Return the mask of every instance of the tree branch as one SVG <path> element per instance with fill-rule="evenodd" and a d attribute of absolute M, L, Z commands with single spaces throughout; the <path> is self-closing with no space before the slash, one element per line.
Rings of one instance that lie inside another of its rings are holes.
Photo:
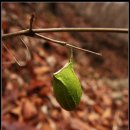
<path fill-rule="evenodd" d="M 13 33 L 3 34 L 2 37 L 3 40 L 7 38 L 16 36 L 23 35 L 32 37 L 36 37 L 41 38 L 45 40 L 53 42 L 61 45 L 64 46 L 73 48 L 87 52 L 92 53 L 96 55 L 102 56 L 101 55 L 101 53 L 99 53 L 88 50 L 81 48 L 78 47 L 63 41 L 60 41 L 56 40 L 43 36 L 37 33 L 57 32 L 104 32 L 119 33 L 128 33 L 128 29 L 120 28 L 55 28 L 39 29 L 32 29 L 32 25 L 34 20 L 35 15 L 33 14 L 32 13 L 30 20 L 30 25 L 29 29 L 23 30 Z M 18 60 L 16 59 L 15 59 L 16 61 Z"/>
<path fill-rule="evenodd" d="M 53 42 L 59 44 L 63 46 L 70 47 L 80 50 L 87 52 L 92 53 L 96 55 L 103 56 L 101 55 L 103 54 L 99 53 L 85 49 L 78 47 L 63 41 L 60 41 L 49 38 L 36 33 L 35 34 L 34 36 L 45 40 Z"/>
<path fill-rule="evenodd" d="M 42 38 L 42 39 L 50 41 L 61 45 L 74 48 L 80 50 L 91 53 L 101 56 L 101 53 L 94 52 L 89 50 L 83 49 L 76 46 L 70 44 L 66 42 L 62 41 L 55 40 L 41 35 L 37 33 L 54 32 L 105 32 L 120 33 L 128 33 L 128 29 L 114 28 L 55 28 L 39 29 L 32 29 L 32 25 L 34 17 L 34 16 L 33 14 L 30 20 L 30 28 L 28 29 L 19 31 L 14 33 L 4 34 L 2 35 L 2 39 L 5 39 L 11 37 L 22 35 L 33 37 L 35 37 Z"/>
<path fill-rule="evenodd" d="M 117 33 L 128 33 L 128 29 L 120 28 L 47 28 L 45 29 L 32 29 L 32 32 L 35 33 L 41 33 L 56 32 L 102 32 Z M 25 29 L 27 30 L 22 30 L 17 32 L 5 34 L 2 34 L 2 39 L 6 39 L 7 38 L 16 36 L 20 35 L 24 35 L 28 36 L 27 35 L 29 36 L 30 32 L 29 30 L 31 29 Z"/>

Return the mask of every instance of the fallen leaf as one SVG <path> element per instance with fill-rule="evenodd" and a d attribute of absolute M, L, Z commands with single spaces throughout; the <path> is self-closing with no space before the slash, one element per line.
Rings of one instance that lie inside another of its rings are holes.
<path fill-rule="evenodd" d="M 104 105 L 109 106 L 113 105 L 112 104 L 112 100 L 109 94 L 109 96 L 107 95 L 102 95 L 102 100 L 104 103 Z"/>
<path fill-rule="evenodd" d="M 40 130 L 55 130 L 53 129 L 52 129 L 49 123 L 44 123 L 46 122 L 38 124 L 37 129 Z"/>
<path fill-rule="evenodd" d="M 22 122 L 17 122 L 13 123 L 3 123 L 2 125 L 2 129 L 5 130 L 36 130 L 34 127 L 28 124 L 28 125 Z"/>
<path fill-rule="evenodd" d="M 34 69 L 34 73 L 37 75 L 41 75 L 45 73 L 50 72 L 50 68 L 47 66 L 41 66 L 39 67 L 35 67 Z"/>
<path fill-rule="evenodd" d="M 111 108 L 108 108 L 103 112 L 102 117 L 105 118 L 109 118 L 113 115 L 112 114 Z"/>
<path fill-rule="evenodd" d="M 10 111 L 10 112 L 18 116 L 22 115 L 21 114 L 21 107 L 19 106 L 14 108 Z"/>
<path fill-rule="evenodd" d="M 88 120 L 92 122 L 96 120 L 99 120 L 100 118 L 100 117 L 97 113 L 93 112 L 91 113 L 89 113 L 88 118 Z"/>
<path fill-rule="evenodd" d="M 78 129 L 85 130 L 92 130 L 94 129 L 87 124 L 87 123 L 82 121 L 78 119 L 72 119 L 71 117 L 70 122 L 70 128 L 76 130 L 80 130 Z"/>
<path fill-rule="evenodd" d="M 26 119 L 30 119 L 36 116 L 38 112 L 35 106 L 34 107 L 34 103 L 33 105 L 31 101 L 30 103 L 30 101 L 26 99 L 26 100 L 23 101 L 22 108 L 22 114 L 25 120 Z"/>
<path fill-rule="evenodd" d="M 41 81 L 39 81 L 32 79 L 29 85 L 27 87 L 26 85 L 26 90 L 29 92 L 31 92 L 36 89 L 41 90 L 42 88 L 45 84 L 45 82 Z"/>
<path fill-rule="evenodd" d="M 69 112 L 63 109 L 61 109 L 61 112 L 64 119 L 66 120 L 70 119 L 70 115 L 71 116 Z"/>
<path fill-rule="evenodd" d="M 103 109 L 99 106 L 98 105 L 94 105 L 93 107 L 96 112 L 100 114 L 104 113 L 103 112 Z"/>

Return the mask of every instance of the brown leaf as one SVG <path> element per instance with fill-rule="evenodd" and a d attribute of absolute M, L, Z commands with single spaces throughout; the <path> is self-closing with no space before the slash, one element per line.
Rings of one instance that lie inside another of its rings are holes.
<path fill-rule="evenodd" d="M 38 93 L 43 96 L 44 96 L 48 95 L 50 91 L 50 87 L 48 86 L 44 87 L 43 87 L 41 91 Z"/>
<path fill-rule="evenodd" d="M 20 116 L 21 112 L 21 107 L 18 106 L 18 107 L 13 108 L 11 111 L 11 113 L 15 114 L 16 115 Z"/>
<path fill-rule="evenodd" d="M 103 126 L 98 124 L 96 124 L 95 128 L 98 130 L 109 130 L 109 128 Z"/>
<path fill-rule="evenodd" d="M 41 89 L 45 84 L 45 82 L 41 81 L 33 80 L 32 79 L 29 85 L 29 86 L 26 87 L 27 91 L 31 92 L 32 91 L 35 89 Z"/>
<path fill-rule="evenodd" d="M 51 111 L 51 115 L 52 119 L 57 120 L 61 120 L 61 116 L 62 116 L 58 110 L 59 109 L 55 109 Z"/>
<path fill-rule="evenodd" d="M 21 111 L 21 106 L 20 105 L 16 107 L 11 110 L 10 112 L 14 115 L 18 117 L 18 120 L 22 122 L 23 121 L 23 117 Z"/>
<path fill-rule="evenodd" d="M 36 130 L 36 129 L 28 124 L 28 125 L 24 123 L 19 122 L 11 123 L 6 123 L 6 122 L 2 124 L 2 129 L 5 130 Z"/>
<path fill-rule="evenodd" d="M 35 106 L 33 105 L 35 104 L 31 104 L 33 103 L 28 100 L 24 100 L 22 106 L 22 112 L 24 119 L 30 119 L 36 116 L 38 112 Z"/>
<path fill-rule="evenodd" d="M 89 114 L 88 117 L 89 122 L 90 121 L 94 121 L 100 119 L 99 115 L 97 113 L 93 112 Z"/>
<path fill-rule="evenodd" d="M 62 115 L 65 120 L 69 119 L 71 115 L 69 114 L 71 113 L 67 113 L 69 112 L 63 109 L 61 110 L 62 114 Z"/>
<path fill-rule="evenodd" d="M 112 100 L 110 96 L 106 95 L 102 95 L 102 99 L 105 105 L 107 106 L 111 106 L 112 104 Z"/>
<path fill-rule="evenodd" d="M 41 129 L 39 130 L 53 130 L 48 123 L 43 123 Z"/>
<path fill-rule="evenodd" d="M 41 66 L 39 67 L 35 67 L 34 69 L 34 73 L 37 75 L 41 75 L 45 73 L 50 72 L 50 68 L 47 66 Z"/>
<path fill-rule="evenodd" d="M 104 113 L 103 112 L 103 109 L 99 106 L 98 105 L 94 105 L 93 107 L 95 111 L 99 113 L 100 114 Z"/>
<path fill-rule="evenodd" d="M 87 123 L 82 121 L 78 119 L 70 119 L 70 125 L 71 129 L 77 130 L 81 129 L 82 130 L 93 130 L 92 127 L 90 127 Z"/>
<path fill-rule="evenodd" d="M 110 118 L 112 116 L 112 112 L 110 108 L 107 108 L 103 113 L 102 117 L 105 118 Z"/>
<path fill-rule="evenodd" d="M 32 103 L 36 106 L 38 106 L 42 105 L 43 101 L 41 98 L 36 95 L 32 95 L 30 98 L 32 99 L 30 99 Z"/>
<path fill-rule="evenodd" d="M 77 111 L 77 113 L 78 117 L 83 119 L 87 117 L 83 116 L 87 113 L 86 112 L 85 110 L 80 110 L 82 111 Z"/>

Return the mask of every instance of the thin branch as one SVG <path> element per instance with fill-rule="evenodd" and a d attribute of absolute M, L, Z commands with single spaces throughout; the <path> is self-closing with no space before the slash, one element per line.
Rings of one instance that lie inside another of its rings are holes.
<path fill-rule="evenodd" d="M 34 16 L 36 15 L 32 14 L 30 20 L 30 26 L 29 30 L 31 33 L 32 29 L 32 25 L 34 20 Z"/>
<path fill-rule="evenodd" d="M 14 55 L 13 52 L 8 49 L 8 48 L 4 43 L 3 41 L 3 44 L 2 44 L 10 54 L 14 59 L 16 63 L 20 66 L 24 66 L 26 64 L 22 61 L 20 61 L 20 63 Z M 13 61 L 8 61 L 11 63 L 12 62 L 13 64 Z M 7 62 L 4 63 L 7 64 Z"/>
<path fill-rule="evenodd" d="M 37 33 L 35 33 L 34 36 L 42 39 L 56 43 L 61 45 L 64 46 L 67 44 L 66 42 L 52 39 L 45 36 L 41 35 Z"/>
<path fill-rule="evenodd" d="M 128 33 L 128 29 L 120 28 L 49 28 L 45 29 L 34 29 L 33 31 L 37 33 L 46 32 L 109 32 L 124 33 Z"/>
<path fill-rule="evenodd" d="M 4 34 L 2 35 L 2 39 L 5 39 L 11 37 L 22 35 L 33 37 L 36 37 L 41 38 L 45 40 L 53 42 L 61 45 L 64 46 L 70 47 L 80 50 L 91 53 L 101 56 L 101 53 L 97 53 L 92 51 L 81 48 L 78 47 L 70 44 L 66 42 L 62 41 L 55 40 L 41 35 L 37 33 L 57 32 L 104 32 L 119 33 L 128 33 L 128 29 L 120 28 L 55 28 L 39 29 L 32 29 L 32 25 L 34 20 L 34 14 L 32 14 L 30 21 L 30 25 L 29 29 L 23 30 L 13 33 Z"/>
<path fill-rule="evenodd" d="M 45 29 L 32 29 L 32 32 L 35 33 L 40 33 L 55 32 L 102 32 L 117 33 L 128 33 L 128 29 L 122 28 L 47 28 Z M 17 32 L 5 34 L 2 34 L 2 39 L 5 39 L 9 37 L 12 37 L 20 35 L 28 35 L 28 37 L 30 32 L 29 29 L 25 29 L 27 30 L 22 30 Z"/>
<path fill-rule="evenodd" d="M 103 56 L 101 55 L 103 54 L 99 53 L 85 49 L 69 44 L 66 44 L 66 46 L 70 47 L 83 51 L 88 52 L 99 56 Z"/>
<path fill-rule="evenodd" d="M 28 47 L 24 40 L 20 37 L 19 38 L 21 41 L 25 46 L 27 50 L 27 52 L 26 50 L 27 54 L 26 61 L 29 61 L 31 59 L 31 55 Z"/>
<path fill-rule="evenodd" d="M 68 43 L 67 42 L 55 40 L 41 35 L 36 33 L 35 34 L 34 36 L 45 40 L 53 42 L 59 44 L 63 46 L 70 47 L 80 50 L 87 52 L 92 53 L 96 55 L 103 56 L 101 55 L 103 54 L 92 51 L 81 48 Z"/>

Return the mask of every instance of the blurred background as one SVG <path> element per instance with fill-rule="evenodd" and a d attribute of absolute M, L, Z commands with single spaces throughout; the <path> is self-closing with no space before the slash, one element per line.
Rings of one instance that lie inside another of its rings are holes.
<path fill-rule="evenodd" d="M 58 40 L 65 41 L 69 43 L 92 51 L 101 52 L 103 56 L 102 57 L 76 50 L 74 50 L 74 69 L 82 84 L 83 93 L 80 104 L 78 106 L 74 111 L 69 112 L 60 107 L 55 98 L 53 91 L 51 82 L 53 73 L 60 69 L 69 59 L 69 50 L 65 47 L 43 40 L 25 36 L 21 36 L 25 43 L 24 45 L 18 37 L 9 38 L 2 40 L 2 129 L 5 130 L 72 130 L 128 130 L 128 41 L 128 34 L 88 32 L 60 32 L 52 33 L 43 33 L 43 35 Z M 70 3 L 7 3 L 2 3 L 2 34 L 16 32 L 20 30 L 29 28 L 29 24 L 31 15 L 33 12 L 35 15 L 35 20 L 33 24 L 33 28 L 49 28 L 72 27 L 87 27 L 124 28 L 128 28 L 128 10 L 129 6 L 127 2 L 112 2 L 98 3 L 94 2 Z M 19 66 L 18 63 L 23 63 L 23 66 Z"/>

